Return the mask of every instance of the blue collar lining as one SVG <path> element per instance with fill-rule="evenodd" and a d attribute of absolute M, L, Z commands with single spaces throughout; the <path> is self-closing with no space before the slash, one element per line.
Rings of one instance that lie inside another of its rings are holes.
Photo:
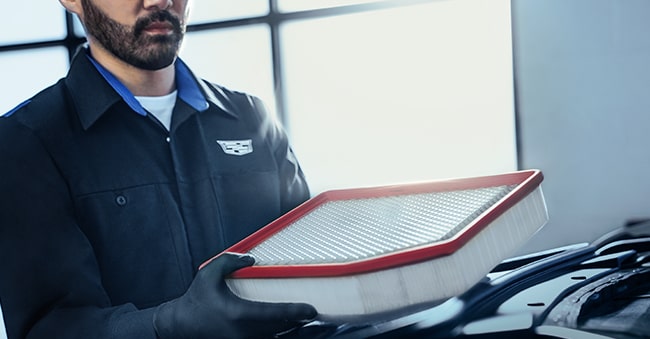
<path fill-rule="evenodd" d="M 179 98 L 198 111 L 203 111 L 207 109 L 209 105 L 204 95 L 201 91 L 194 77 L 185 63 L 178 58 L 175 63 L 176 81 L 176 85 Z M 114 75 L 90 56 L 90 54 L 85 54 L 98 71 L 111 86 L 123 99 L 132 110 L 145 117 L 148 113 L 126 86 L 119 81 Z"/>

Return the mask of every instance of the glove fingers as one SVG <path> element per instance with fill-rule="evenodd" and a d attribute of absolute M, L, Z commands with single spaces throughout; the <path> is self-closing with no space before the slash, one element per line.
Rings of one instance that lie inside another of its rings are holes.
<path fill-rule="evenodd" d="M 223 280 L 224 277 L 237 270 L 246 267 L 253 265 L 255 261 L 253 257 L 249 255 L 226 252 L 214 259 L 199 271 L 200 274 L 207 275 L 207 279 L 218 281 Z"/>

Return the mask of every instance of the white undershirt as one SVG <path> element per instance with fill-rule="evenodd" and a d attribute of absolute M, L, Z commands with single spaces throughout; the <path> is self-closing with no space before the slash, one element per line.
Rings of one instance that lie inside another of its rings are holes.
<path fill-rule="evenodd" d="M 172 113 L 176 100 L 177 94 L 176 90 L 171 93 L 167 95 L 161 96 L 149 97 L 151 96 L 137 96 L 135 97 L 140 103 L 148 112 L 152 114 L 164 125 L 167 130 L 171 129 L 170 128 Z"/>

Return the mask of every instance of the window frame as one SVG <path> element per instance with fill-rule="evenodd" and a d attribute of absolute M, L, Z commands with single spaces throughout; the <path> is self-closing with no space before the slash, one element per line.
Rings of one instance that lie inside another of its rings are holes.
<path fill-rule="evenodd" d="M 378 0 L 374 2 L 362 3 L 315 9 L 287 12 L 281 12 L 277 0 L 268 0 L 269 11 L 266 15 L 246 17 L 228 20 L 210 21 L 187 25 L 187 33 L 202 31 L 216 30 L 260 24 L 267 24 L 270 29 L 273 83 L 277 116 L 282 123 L 289 124 L 285 106 L 285 89 L 282 77 L 282 67 L 283 57 L 281 53 L 281 45 L 280 26 L 287 21 L 294 20 L 316 19 L 325 17 L 414 5 L 439 1 L 443 0 Z M 75 34 L 75 21 L 74 14 L 65 11 L 65 37 L 57 40 L 44 40 L 31 42 L 0 45 L 0 53 L 11 51 L 24 51 L 41 48 L 61 46 L 66 48 L 70 61 L 79 47 L 86 42 L 85 38 Z"/>

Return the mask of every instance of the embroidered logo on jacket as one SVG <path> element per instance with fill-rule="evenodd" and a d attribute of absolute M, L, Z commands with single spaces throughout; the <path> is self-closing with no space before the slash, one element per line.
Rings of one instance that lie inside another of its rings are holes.
<path fill-rule="evenodd" d="M 242 156 L 253 152 L 253 147 L 251 138 L 244 140 L 217 140 L 222 149 L 226 154 L 233 155 Z"/>

